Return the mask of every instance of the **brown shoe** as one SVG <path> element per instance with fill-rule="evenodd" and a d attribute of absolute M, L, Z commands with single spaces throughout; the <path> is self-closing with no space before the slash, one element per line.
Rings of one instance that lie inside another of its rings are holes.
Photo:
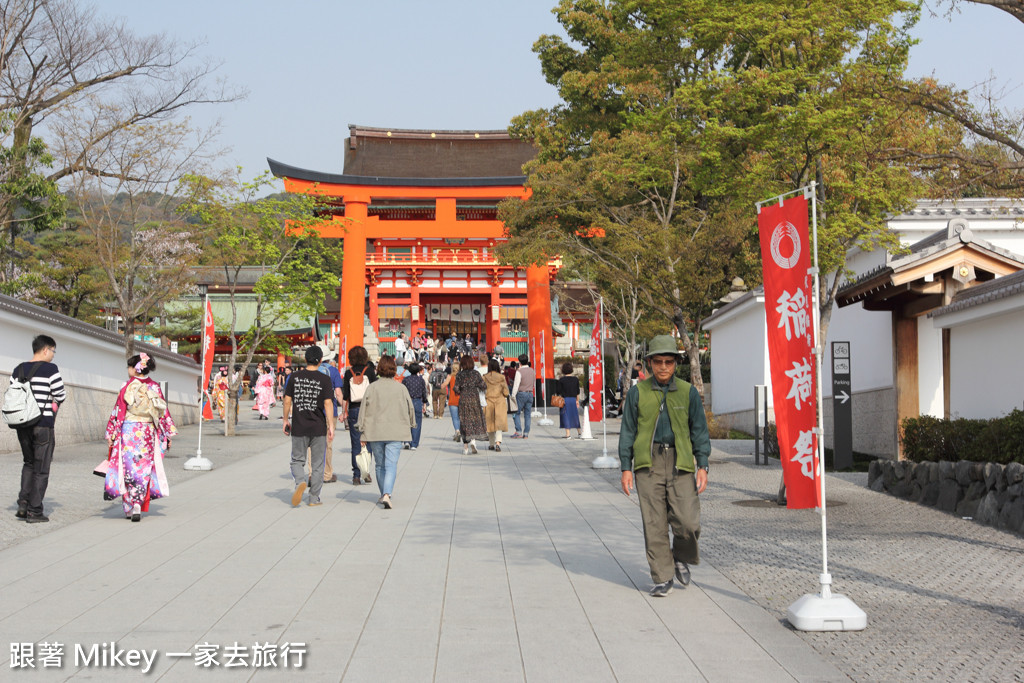
<path fill-rule="evenodd" d="M 323 483 L 332 483 L 337 482 L 337 476 L 333 474 L 332 475 L 329 479 L 325 479 Z"/>
<path fill-rule="evenodd" d="M 293 493 L 291 498 L 291 502 L 293 507 L 297 507 L 300 503 L 304 493 L 307 488 L 307 482 L 300 482 L 296 487 Z"/>
<path fill-rule="evenodd" d="M 361 484 L 362 482 L 360 478 L 358 477 L 353 477 L 352 480 L 352 484 L 357 486 Z"/>

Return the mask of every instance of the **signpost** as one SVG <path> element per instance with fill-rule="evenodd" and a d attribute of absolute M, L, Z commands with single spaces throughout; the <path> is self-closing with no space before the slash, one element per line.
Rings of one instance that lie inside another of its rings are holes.
<path fill-rule="evenodd" d="M 852 419 L 850 342 L 832 342 L 832 385 L 834 426 L 833 431 L 833 466 L 836 471 L 849 468 L 853 466 L 852 443 Z"/>

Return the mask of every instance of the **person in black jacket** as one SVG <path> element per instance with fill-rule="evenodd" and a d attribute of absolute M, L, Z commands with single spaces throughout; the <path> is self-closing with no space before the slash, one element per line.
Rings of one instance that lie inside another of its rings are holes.
<path fill-rule="evenodd" d="M 565 439 L 572 439 L 570 429 L 576 429 L 578 436 L 582 439 L 582 431 L 579 417 L 578 400 L 580 393 L 580 386 L 579 379 L 573 375 L 573 364 L 565 361 L 561 369 L 563 376 L 557 380 L 555 393 L 563 398 L 566 403 L 559 410 L 559 427 L 565 430 Z"/>
<path fill-rule="evenodd" d="M 48 523 L 49 519 L 44 513 L 43 500 L 46 492 L 55 443 L 54 436 L 55 418 L 59 407 L 67 396 L 59 369 L 53 362 L 57 343 L 52 337 L 40 334 L 34 338 L 31 346 L 33 354 L 32 360 L 18 365 L 12 372 L 12 376 L 28 381 L 33 395 L 39 405 L 41 416 L 38 421 L 16 428 L 19 443 L 23 456 L 21 487 L 18 495 L 16 517 L 30 523 Z"/>
<path fill-rule="evenodd" d="M 364 346 L 354 346 L 348 353 L 349 366 L 346 370 L 343 379 L 342 391 L 351 446 L 352 485 L 359 485 L 364 481 L 368 483 L 372 482 L 372 476 L 370 472 L 360 472 L 356 459 L 361 449 L 361 434 L 356 426 L 359 416 L 362 399 L 369 384 L 377 379 L 374 365 L 370 363 L 368 354 Z M 354 379 L 357 386 L 353 387 Z"/>

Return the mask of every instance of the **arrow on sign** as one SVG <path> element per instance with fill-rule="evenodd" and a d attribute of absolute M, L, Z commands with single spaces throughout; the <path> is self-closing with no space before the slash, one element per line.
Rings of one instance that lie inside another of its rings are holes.
<path fill-rule="evenodd" d="M 844 404 L 850 399 L 850 397 L 845 391 L 841 391 L 835 398 L 839 398 L 841 403 Z"/>

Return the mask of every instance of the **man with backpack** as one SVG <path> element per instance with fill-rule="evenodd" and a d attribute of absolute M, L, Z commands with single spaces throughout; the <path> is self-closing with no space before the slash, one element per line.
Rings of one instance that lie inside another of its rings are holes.
<path fill-rule="evenodd" d="M 31 361 L 19 364 L 12 373 L 10 385 L 4 397 L 3 413 L 8 425 L 16 429 L 23 456 L 23 465 L 20 491 L 18 496 L 16 517 L 30 523 L 48 522 L 49 518 L 44 514 L 43 501 L 48 484 L 49 472 L 55 446 L 54 433 L 55 418 L 59 406 L 67 397 L 58 367 L 53 362 L 57 341 L 46 335 L 38 335 L 32 342 L 33 357 Z"/>
<path fill-rule="evenodd" d="M 429 377 L 429 382 L 431 389 L 433 408 L 433 419 L 441 419 L 445 404 L 447 373 L 445 372 L 443 363 L 437 362 Z"/>
<path fill-rule="evenodd" d="M 343 399 L 342 389 L 343 385 L 343 378 L 339 371 L 331 362 L 335 357 L 335 351 L 327 350 L 318 368 L 319 372 L 329 377 L 331 381 L 333 390 L 333 417 L 333 422 L 337 422 L 339 407 L 342 403 Z M 333 447 L 333 437 L 327 443 L 325 467 L 323 477 L 325 483 L 332 483 L 338 481 L 332 465 Z"/>
<path fill-rule="evenodd" d="M 361 449 L 361 434 L 357 426 L 362 400 L 370 383 L 376 380 L 375 368 L 370 362 L 366 349 L 362 346 L 356 346 L 348 350 L 348 367 L 344 373 L 342 389 L 351 447 L 352 485 L 359 485 L 364 482 L 368 483 L 372 482 L 371 472 L 360 471 L 356 458 Z"/>

